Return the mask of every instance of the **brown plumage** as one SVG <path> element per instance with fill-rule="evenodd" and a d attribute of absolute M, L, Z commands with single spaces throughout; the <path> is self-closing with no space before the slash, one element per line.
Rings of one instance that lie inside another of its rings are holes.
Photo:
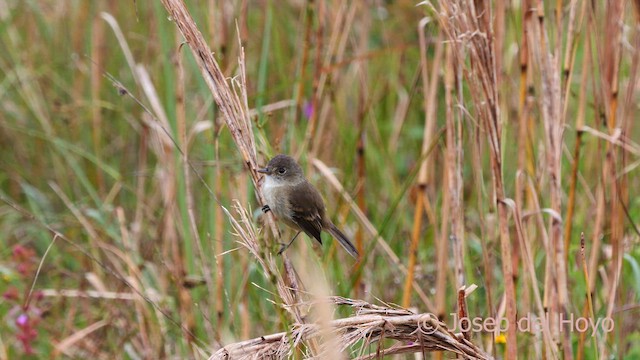
<path fill-rule="evenodd" d="M 277 155 L 268 163 L 267 167 L 256 171 L 266 174 L 266 178 L 262 188 L 267 203 L 263 210 L 271 210 L 277 218 L 296 230 L 302 231 L 322 244 L 321 234 L 322 230 L 329 232 L 353 258 L 358 258 L 358 253 L 355 247 L 351 242 L 331 221 L 327 216 L 324 202 L 318 190 L 305 179 L 302 169 L 293 158 L 286 155 Z M 279 252 L 284 251 L 295 239 L 295 238 Z"/>

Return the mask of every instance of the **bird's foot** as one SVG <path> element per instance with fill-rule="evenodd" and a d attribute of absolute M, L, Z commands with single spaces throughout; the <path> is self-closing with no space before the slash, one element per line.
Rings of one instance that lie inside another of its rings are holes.
<path fill-rule="evenodd" d="M 265 212 L 265 214 L 270 211 L 272 210 L 270 209 L 269 205 L 264 205 L 261 209 L 264 214 Z"/>
<path fill-rule="evenodd" d="M 279 251 L 278 250 L 278 255 L 281 255 L 286 249 L 290 247 L 290 246 L 301 232 L 302 231 L 298 231 L 294 237 L 293 237 L 291 241 L 286 244 L 282 244 L 281 242 L 281 247 Z"/>
<path fill-rule="evenodd" d="M 289 247 L 290 243 L 288 244 L 281 243 L 280 246 L 280 248 L 277 254 L 278 255 L 280 255 Z"/>

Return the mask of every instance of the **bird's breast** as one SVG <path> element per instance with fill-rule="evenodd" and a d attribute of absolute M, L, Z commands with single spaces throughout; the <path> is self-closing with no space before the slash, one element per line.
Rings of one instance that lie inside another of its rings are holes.
<path fill-rule="evenodd" d="M 288 217 L 289 208 L 288 199 L 288 194 L 286 191 L 286 186 L 275 181 L 269 177 L 267 177 L 264 182 L 262 188 L 267 204 L 273 213 L 279 218 Z"/>

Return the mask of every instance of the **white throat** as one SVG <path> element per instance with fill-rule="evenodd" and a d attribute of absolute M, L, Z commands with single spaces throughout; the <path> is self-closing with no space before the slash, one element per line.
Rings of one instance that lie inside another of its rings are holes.
<path fill-rule="evenodd" d="M 284 182 L 276 180 L 273 176 L 266 176 L 263 185 L 263 190 L 265 191 L 269 191 L 281 186 L 284 186 L 285 184 Z"/>

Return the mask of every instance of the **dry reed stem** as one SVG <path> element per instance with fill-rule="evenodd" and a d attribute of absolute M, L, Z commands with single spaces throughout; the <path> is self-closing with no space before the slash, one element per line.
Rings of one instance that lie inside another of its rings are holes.
<path fill-rule="evenodd" d="M 178 27 L 192 51 L 206 83 L 210 89 L 215 101 L 219 108 L 237 146 L 257 188 L 258 176 L 254 170 L 257 166 L 256 150 L 252 128 L 246 104 L 246 95 L 244 85 L 244 71 L 240 72 L 240 77 L 241 94 L 234 93 L 222 72 L 190 15 L 182 2 L 177 0 L 162 0 L 163 4 Z M 244 65 L 241 61 L 241 71 Z M 261 194 L 258 199 L 263 200 Z"/>
<path fill-rule="evenodd" d="M 368 99 L 365 74 L 366 70 L 362 68 L 363 64 L 358 64 L 360 76 L 360 94 L 366 94 L 359 97 L 359 109 L 357 119 L 358 138 L 356 146 L 356 171 L 357 179 L 356 186 L 357 192 L 355 196 L 357 204 L 361 211 L 367 216 L 366 195 L 366 159 L 365 155 L 366 133 L 365 121 L 366 107 L 366 103 Z M 357 261 L 354 272 L 357 276 L 354 280 L 355 296 L 360 298 L 364 291 L 364 285 L 362 282 L 362 268 L 364 264 L 362 256 Z M 355 246 L 360 254 L 364 254 L 364 225 L 358 222 L 358 226 L 355 236 Z M 366 51 L 366 36 L 362 36 L 360 43 L 362 48 L 362 52 Z M 369 34 L 366 30 L 362 34 Z"/>
<path fill-rule="evenodd" d="M 604 185 L 599 182 L 596 194 L 596 209 L 595 220 L 592 229 L 591 254 L 590 252 L 588 268 L 583 271 L 587 274 L 592 274 L 588 279 L 587 287 L 588 297 L 591 297 L 595 289 L 596 272 L 599 260 L 600 248 L 602 235 L 602 225 L 604 221 L 605 212 Z M 578 353 L 576 357 L 579 360 L 583 358 L 584 346 L 585 339 L 582 335 L 579 340 Z M 583 306 L 583 313 L 586 318 L 589 306 L 593 307 L 593 304 L 589 305 L 589 300 L 587 299 Z"/>
<path fill-rule="evenodd" d="M 249 115 L 244 66 L 244 53 L 241 48 L 239 62 L 239 79 L 233 82 L 233 88 L 227 81 L 213 55 L 182 1 L 178 0 L 162 0 L 163 4 L 184 37 L 192 52 L 201 71 L 204 80 L 209 88 L 236 145 L 241 154 L 246 167 L 256 190 L 256 196 L 260 205 L 265 203 L 259 184 L 259 178 L 255 169 L 258 168 L 256 150 L 252 125 Z M 233 218 L 229 212 L 225 210 L 233 225 L 242 239 L 244 244 L 256 258 L 264 271 L 266 277 L 274 282 L 286 310 L 299 323 L 305 322 L 295 304 L 300 302 L 298 298 L 298 290 L 302 287 L 287 257 L 283 256 L 285 276 L 282 276 L 272 255 L 265 252 L 258 239 L 257 233 L 251 230 L 250 222 L 245 223 L 243 219 L 244 228 Z M 267 223 L 273 234 L 277 237 L 278 231 L 272 214 L 267 213 Z"/>
<path fill-rule="evenodd" d="M 436 303 L 436 313 L 441 319 L 446 316 L 448 304 L 447 301 L 447 296 L 449 292 L 447 288 L 449 284 L 449 232 L 451 209 L 451 197 L 449 194 L 450 189 L 449 182 L 450 179 L 448 175 L 451 167 L 445 166 L 441 174 L 442 194 L 442 203 L 440 207 L 440 230 L 436 238 L 436 262 L 438 270 L 436 274 L 436 287 L 434 296 Z"/>
<path fill-rule="evenodd" d="M 468 84 L 471 99 L 475 105 L 475 111 L 488 140 L 494 193 L 494 203 L 497 208 L 505 294 L 507 327 L 506 359 L 515 359 L 517 355 L 516 312 L 516 298 L 512 257 L 512 249 L 508 226 L 506 198 L 504 190 L 502 170 L 501 133 L 502 128 L 496 79 L 496 52 L 493 32 L 489 22 L 490 9 L 482 7 L 486 4 L 469 0 L 439 1 L 437 7 L 433 6 L 443 29 L 454 50 L 454 55 L 459 63 L 466 64 L 465 57 L 470 59 L 469 65 L 465 65 L 464 74 Z"/>
<path fill-rule="evenodd" d="M 519 139 L 524 141 L 524 145 L 519 147 L 518 166 L 519 171 L 524 171 L 527 167 L 528 156 L 530 152 L 526 151 L 529 147 L 529 138 L 528 134 L 530 129 L 530 105 L 527 100 L 528 96 L 527 91 L 530 87 L 529 44 L 528 26 L 522 26 L 522 32 L 520 50 L 520 76 L 519 99 Z M 525 24 L 529 22 L 532 15 L 528 0 L 524 0 L 522 5 L 523 17 L 522 21 Z M 521 201 L 517 197 L 521 194 L 516 194 L 516 200 Z M 529 174 L 534 175 L 531 171 Z"/>
<path fill-rule="evenodd" d="M 312 113 L 305 131 L 304 139 L 297 150 L 295 158 L 300 158 L 303 153 L 308 150 L 312 155 L 315 151 L 314 147 L 316 142 L 320 140 L 320 136 L 325 125 L 326 114 L 329 108 L 329 102 L 323 102 L 326 82 L 332 80 L 328 71 L 313 72 L 313 91 L 311 95 Z M 336 14 L 329 41 L 323 59 L 321 50 L 316 53 L 315 66 L 316 71 L 321 64 L 330 64 L 333 57 L 338 55 L 341 59 L 344 52 L 344 47 L 339 47 L 346 43 L 340 40 L 346 35 L 342 32 L 347 32 L 352 23 L 353 17 L 348 21 L 343 17 L 347 16 L 345 11 L 346 1 L 332 8 Z M 308 46 L 307 41 L 310 41 L 311 29 L 311 22 L 305 24 L 305 46 Z M 302 76 L 306 70 L 306 65 L 305 70 L 301 70 Z M 298 114 L 296 114 L 295 121 L 298 121 Z M 295 111 L 301 111 L 300 106 Z M 300 89 L 304 88 L 300 82 Z M 305 59 L 304 66 L 308 63 Z M 301 81 L 305 80 L 301 75 Z M 344 29 L 340 28 L 343 26 L 347 27 Z M 352 9 L 356 6 L 352 4 Z M 318 124 L 318 119 L 322 120 Z M 315 133 L 317 138 L 313 137 Z"/>
<path fill-rule="evenodd" d="M 582 133 L 581 128 L 584 123 L 584 113 L 579 111 L 576 120 L 577 137 L 574 147 L 572 167 L 570 181 L 569 197 L 567 203 L 567 209 L 565 217 L 564 235 L 565 261 L 568 261 L 569 246 L 570 242 L 573 223 L 573 218 L 578 170 L 578 166 L 580 158 L 580 152 L 582 145 Z M 569 98 L 571 86 L 571 82 L 577 50 L 577 37 L 575 37 L 575 22 L 577 1 L 572 1 L 570 7 L 569 21 L 567 33 L 567 44 L 565 50 L 563 70 L 562 89 L 564 95 L 562 116 L 566 119 L 569 106 Z M 583 57 L 583 71 L 579 98 L 578 103 L 579 108 L 583 103 L 586 95 L 587 71 L 590 52 L 588 50 Z M 580 18 L 577 28 L 581 27 L 586 11 L 586 2 L 582 2 Z M 591 30 L 587 27 L 587 33 Z M 585 39 L 590 38 L 585 35 Z M 588 46 L 587 42 L 584 46 Z"/>
<path fill-rule="evenodd" d="M 393 268 L 399 270 L 402 275 L 406 278 L 408 271 L 406 267 L 401 263 L 400 259 L 391 248 L 386 240 L 383 238 L 375 227 L 361 210 L 329 168 L 323 162 L 318 159 L 311 159 L 313 166 L 319 171 L 321 175 L 325 177 L 330 184 L 343 198 L 349 205 L 353 213 L 369 234 L 370 237 L 374 238 L 378 245 L 387 256 L 394 266 Z M 434 308 L 433 304 L 421 288 L 419 284 L 414 280 L 411 285 L 430 312 Z"/>
<path fill-rule="evenodd" d="M 388 150 L 389 153 L 397 153 L 399 140 L 400 138 L 402 128 L 407 117 L 408 109 L 409 111 L 410 98 L 407 90 L 400 84 L 395 84 L 397 88 L 396 90 L 398 95 L 398 103 L 395 110 L 393 118 L 393 129 L 390 136 Z"/>
<path fill-rule="evenodd" d="M 301 55 L 299 75 L 295 93 L 295 111 L 294 124 L 299 124 L 302 112 L 303 105 L 304 87 L 309 56 L 309 49 L 312 43 L 311 39 L 314 9 L 314 2 L 309 2 L 305 5 L 306 7 L 304 21 L 304 36 L 302 48 L 302 55 Z M 315 93 L 313 95 L 315 98 Z"/>
<path fill-rule="evenodd" d="M 111 300 L 134 301 L 140 298 L 139 296 L 134 293 L 128 292 L 118 292 L 98 290 L 60 289 L 43 289 L 39 290 L 41 295 L 45 297 L 52 297 L 57 298 L 61 297 L 66 298 L 76 298 L 99 299 Z M 155 302 L 163 300 L 157 293 L 151 292 L 147 292 L 147 297 L 151 300 Z"/>
<path fill-rule="evenodd" d="M 502 84 L 503 66 L 502 51 L 505 41 L 505 17 L 507 0 L 496 0 L 494 3 L 494 7 L 491 12 L 487 11 L 487 15 L 493 16 L 493 22 L 492 26 L 494 38 L 495 49 L 497 49 L 495 60 L 496 81 L 498 84 Z"/>
<path fill-rule="evenodd" d="M 189 264 L 185 264 L 185 259 L 190 257 L 189 251 L 193 251 L 193 244 L 195 239 L 195 245 L 200 248 L 199 257 L 203 262 L 204 274 L 205 281 L 208 289 L 213 290 L 209 275 L 209 268 L 204 257 L 193 213 L 193 199 L 191 191 L 190 172 L 187 141 L 184 78 L 184 71 L 179 53 L 174 53 L 171 60 L 176 74 L 176 80 L 175 93 L 177 142 L 182 150 L 181 154 L 183 159 L 182 165 L 187 212 L 187 219 L 192 236 L 185 236 L 186 243 L 179 241 L 178 228 L 172 231 L 176 234 L 170 238 L 170 253 L 173 259 L 172 269 L 174 280 L 178 286 L 179 313 L 182 319 L 186 319 L 190 329 L 195 325 L 195 318 L 192 312 L 193 303 L 190 291 L 184 286 L 186 273 L 192 273 Z M 165 217 L 166 223 L 171 222 L 171 228 L 176 227 L 177 219 L 181 219 L 177 196 L 178 186 L 178 170 L 174 164 L 172 168 L 174 177 L 170 209 Z M 209 337 L 213 337 L 213 330 L 209 322 L 206 322 Z M 203 309 L 205 316 L 210 319 L 208 309 Z M 176 34 L 176 40 L 179 49 L 180 40 Z M 189 342 L 194 341 L 191 337 L 185 334 Z"/>
<path fill-rule="evenodd" d="M 551 244 L 547 230 L 544 224 L 543 211 L 539 202 L 539 197 L 536 191 L 536 185 L 530 180 L 527 184 L 529 189 L 528 191 L 532 194 L 530 207 L 532 216 L 535 223 L 534 224 L 537 229 L 539 241 L 537 242 L 541 242 L 545 253 L 548 254 L 552 253 Z M 551 261 L 547 261 L 545 264 L 544 281 L 544 287 L 545 291 L 542 300 L 544 308 L 549 308 L 551 294 L 548 290 L 551 286 L 551 282 L 553 278 L 555 270 Z M 523 220 L 527 218 L 527 215 L 523 215 Z"/>
<path fill-rule="evenodd" d="M 444 50 L 441 33 L 438 34 L 431 72 L 428 71 L 427 48 L 425 29 L 430 22 L 430 18 L 423 18 L 419 23 L 418 29 L 420 45 L 420 61 L 422 78 L 423 94 L 423 109 L 425 112 L 425 123 L 421 153 L 422 159 L 418 176 L 418 183 L 422 184 L 426 187 L 435 185 L 432 182 L 435 174 L 433 170 L 435 156 L 429 156 L 428 150 L 433 140 L 436 126 L 437 94 L 438 85 L 440 76 L 439 77 Z"/>
<path fill-rule="evenodd" d="M 513 212 L 517 238 L 519 242 L 524 265 L 526 269 L 525 274 L 530 283 L 530 287 L 533 291 L 535 304 L 537 309 L 538 315 L 542 323 L 542 333 L 544 340 L 544 345 L 547 353 L 550 358 L 554 359 L 558 359 L 558 350 L 550 331 L 551 328 L 547 322 L 546 311 L 538 285 L 538 281 L 535 269 L 534 257 L 527 234 L 524 228 L 523 221 L 523 217 L 521 208 L 523 204 L 514 202 L 510 200 L 507 203 Z M 527 178 L 523 172 L 519 172 L 516 181 L 517 188 L 529 187 L 533 187 L 531 180 Z M 535 192 L 532 189 L 528 191 Z"/>
<path fill-rule="evenodd" d="M 322 142 L 329 117 L 329 112 L 332 107 L 332 102 L 327 99 L 325 93 L 326 87 L 334 86 L 340 83 L 340 72 L 334 72 L 322 71 L 316 87 L 314 79 L 314 86 L 316 89 L 314 96 L 317 100 L 317 107 L 312 110 L 317 113 L 316 122 L 308 125 L 305 135 L 305 139 L 297 154 L 300 154 L 309 147 L 309 157 L 316 158 L 319 150 L 322 149 Z M 354 19 L 357 13 L 359 2 L 350 2 L 346 1 L 335 7 L 338 14 L 334 23 L 323 64 L 340 63 L 343 61 L 347 43 L 351 29 L 354 24 Z"/>
<path fill-rule="evenodd" d="M 425 113 L 423 137 L 420 167 L 417 182 L 417 199 L 415 207 L 411 239 L 408 255 L 409 257 L 402 301 L 403 307 L 409 307 L 411 298 L 411 290 L 415 275 L 414 275 L 417 257 L 417 251 L 422 228 L 423 212 L 426 206 L 424 202 L 428 201 L 427 192 L 429 184 L 429 178 L 433 176 L 433 165 L 435 157 L 431 155 L 430 148 L 434 138 L 436 119 L 437 95 L 438 73 L 443 55 L 443 48 L 442 41 L 436 41 L 436 54 L 433 61 L 430 81 L 428 68 L 427 53 L 427 45 L 425 29 L 430 22 L 430 18 L 423 18 L 418 25 L 418 31 L 420 43 L 420 58 L 423 92 L 423 106 Z"/>
<path fill-rule="evenodd" d="M 545 133 L 544 133 L 546 170 L 549 180 L 549 186 L 550 210 L 557 214 L 561 213 L 562 203 L 561 170 L 562 160 L 563 128 L 565 121 L 563 113 L 561 82 L 558 76 L 559 68 L 560 44 L 556 43 L 555 51 L 552 52 L 547 31 L 545 26 L 544 7 L 542 1 L 536 1 L 537 21 L 532 21 L 524 25 L 530 27 L 529 35 L 531 44 L 540 44 L 536 47 L 532 47 L 531 56 L 540 74 L 541 93 L 539 106 L 541 111 Z M 550 304 L 549 318 L 554 319 L 558 316 L 566 316 L 569 311 L 569 297 L 567 283 L 567 267 L 563 237 L 562 220 L 560 216 L 552 216 L 550 220 L 549 229 L 551 248 L 547 270 L 551 270 L 553 275 L 548 277 L 550 287 L 546 287 L 545 292 L 553 300 Z M 569 329 L 564 325 L 565 329 L 558 329 L 558 334 L 562 339 L 564 358 L 573 358 Z M 557 27 L 558 33 L 562 27 Z"/>
<path fill-rule="evenodd" d="M 465 290 L 466 290 L 464 286 L 458 289 L 457 296 L 457 310 L 459 322 L 461 327 L 464 338 L 468 341 L 470 341 L 471 334 L 470 327 L 470 323 L 466 301 Z"/>
<path fill-rule="evenodd" d="M 587 2 L 582 2 L 580 10 L 580 15 L 577 26 L 575 24 L 576 20 L 577 2 L 576 0 L 570 2 L 569 21 L 567 28 L 567 34 L 563 65 L 562 70 L 562 82 L 561 86 L 562 90 L 563 98 L 562 102 L 563 106 L 562 114 L 563 118 L 567 118 L 567 112 L 569 108 L 571 83 L 574 71 L 574 66 L 578 47 L 576 46 L 579 39 L 576 35 L 576 28 L 580 29 L 586 13 Z M 586 31 L 590 31 L 588 27 Z"/>
<path fill-rule="evenodd" d="M 580 238 L 580 260 L 582 270 L 585 277 L 586 284 L 590 284 L 591 282 L 587 266 L 587 261 L 585 253 L 585 239 L 584 232 L 582 232 Z M 586 296 L 585 309 L 585 313 L 590 317 L 591 321 L 596 321 L 593 304 L 591 289 L 587 286 Z M 597 345 L 596 334 L 594 334 L 593 341 Z M 584 338 L 581 336 L 580 342 L 584 341 Z M 582 346 L 578 348 L 582 351 Z"/>
<path fill-rule="evenodd" d="M 464 101 L 461 80 L 462 76 L 460 65 L 453 55 L 451 47 L 448 47 L 445 74 L 446 129 L 446 158 L 445 162 L 448 188 L 450 216 L 451 219 L 449 229 L 443 232 L 448 233 L 454 256 L 456 287 L 460 288 L 465 285 L 464 263 L 465 245 L 463 196 L 463 178 L 462 174 L 463 168 L 462 162 L 463 158 L 463 123 L 465 115 L 463 105 Z M 454 83 L 457 90 L 456 97 L 458 102 L 454 106 L 453 97 Z"/>
<path fill-rule="evenodd" d="M 362 121 L 360 121 L 360 133 L 357 146 L 357 164 L 358 182 L 357 203 L 362 212 L 367 216 L 366 198 L 365 194 L 366 180 L 365 149 L 365 137 L 364 126 L 362 126 Z M 359 258 L 356 265 L 355 273 L 357 274 L 354 283 L 355 290 L 358 297 L 362 295 L 363 291 L 362 274 L 361 268 L 364 264 L 361 257 Z M 360 222 L 356 231 L 355 240 L 357 249 L 360 254 L 364 254 L 364 226 Z"/>
<path fill-rule="evenodd" d="M 309 138 L 314 138 L 315 125 L 317 120 L 318 112 L 317 110 L 320 104 L 322 93 L 319 89 L 324 67 L 323 55 L 324 37 L 323 35 L 325 27 L 325 0 L 311 2 L 311 4 L 317 3 L 317 20 L 318 22 L 315 34 L 315 51 L 314 68 L 312 84 L 312 96 L 311 100 L 312 112 L 308 127 L 310 128 Z M 312 144 L 312 147 L 319 145 L 317 144 Z M 327 107 L 329 102 L 327 100 Z"/>
<path fill-rule="evenodd" d="M 407 267 L 407 275 L 405 279 L 402 301 L 402 307 L 409 308 L 411 297 L 412 292 L 411 291 L 415 276 L 414 276 L 417 254 L 418 244 L 420 239 L 421 227 L 424 207 L 423 202 L 425 197 L 419 194 L 416 199 L 416 206 L 415 206 L 410 246 L 408 254 L 409 256 L 409 261 Z M 419 187 L 419 193 L 423 193 L 423 187 Z"/>
<path fill-rule="evenodd" d="M 181 53 L 176 51 L 173 58 L 176 74 L 176 125 L 182 157 L 182 169 L 183 173 L 187 216 L 187 220 L 191 233 L 191 237 L 186 237 L 186 241 L 192 241 L 191 248 L 195 248 L 197 256 L 201 263 L 206 287 L 209 293 L 214 293 L 214 282 L 212 272 L 212 265 L 209 261 L 209 257 L 205 254 L 197 226 L 191 177 L 192 175 L 189 157 L 189 148 L 187 132 L 187 126 L 185 96 L 185 76 Z M 204 327 L 207 332 L 208 338 L 215 338 L 215 333 L 211 321 L 204 321 Z M 209 307 L 201 307 L 200 309 L 207 320 L 212 318 Z M 176 33 L 176 41 L 179 50 L 182 39 Z M 181 286 L 179 291 L 189 293 L 185 286 Z M 189 298 L 181 295 L 181 299 L 187 299 Z M 176 243 L 176 248 L 180 248 Z M 188 273 L 192 273 L 191 268 Z"/>
<path fill-rule="evenodd" d="M 362 301 L 339 297 L 332 297 L 323 301 L 340 306 L 349 306 L 356 309 L 356 315 L 331 321 L 327 324 L 339 341 L 339 350 L 343 352 L 360 341 L 364 342 L 360 354 L 356 359 L 369 359 L 381 356 L 404 353 L 416 353 L 436 351 L 448 351 L 466 359 L 493 359 L 490 355 L 484 353 L 461 335 L 455 334 L 450 330 L 431 313 L 414 314 L 407 310 L 377 306 Z M 293 356 L 292 349 L 301 341 L 322 336 L 321 327 L 316 324 L 294 324 L 290 338 L 283 332 L 264 336 L 228 345 L 215 353 L 208 359 L 248 359 L 281 358 Z M 387 348 L 379 347 L 377 352 L 366 354 L 368 346 L 382 340 L 395 340 L 399 342 Z M 311 307 L 319 304 L 307 304 Z"/>
<path fill-rule="evenodd" d="M 224 313 L 224 303 L 223 298 L 224 284 L 224 280 L 225 256 L 216 256 L 216 287 L 215 291 L 216 301 L 216 316 L 217 324 L 222 324 Z M 221 254 L 225 251 L 224 244 L 224 215 L 222 207 L 215 205 L 214 216 L 215 225 L 214 246 L 215 254 Z M 214 144 L 215 160 L 218 165 L 215 169 L 215 177 L 214 190 L 217 198 L 221 198 L 223 190 L 222 185 L 222 171 L 219 154 L 220 154 L 219 143 L 221 126 L 216 124 L 214 139 Z M 217 331 L 218 341 L 220 335 Z"/>
<path fill-rule="evenodd" d="M 155 153 L 158 160 L 157 177 L 161 194 L 162 206 L 165 210 L 162 221 L 159 225 L 158 232 L 162 240 L 161 250 L 163 258 L 172 259 L 170 270 L 178 286 L 180 314 L 186 325 L 181 327 L 184 335 L 189 341 L 194 341 L 191 330 L 195 320 L 191 309 L 192 303 L 189 292 L 182 286 L 185 272 L 179 244 L 175 220 L 178 216 L 175 199 L 177 188 L 177 170 L 174 158 L 175 146 L 166 129 L 170 128 L 168 119 L 155 88 L 145 68 L 137 64 L 122 32 L 114 17 L 106 13 L 101 13 L 101 17 L 107 22 L 112 29 L 117 39 L 137 85 L 143 92 L 150 106 L 150 110 L 143 106 L 149 113 L 143 113 L 141 119 L 143 125 L 141 146 L 145 145 L 141 150 L 139 169 L 143 170 L 147 157 L 147 145 Z M 141 244 L 141 253 L 144 258 L 151 258 L 155 251 L 156 244 L 149 242 Z M 144 180 L 139 180 L 137 189 L 138 197 L 138 204 L 144 204 Z M 143 210 L 140 205 L 136 210 L 136 225 L 141 223 L 143 216 Z M 146 141 L 147 128 L 152 135 L 150 143 Z M 134 234 L 136 240 L 140 234 Z"/>
<path fill-rule="evenodd" d="M 578 109 L 576 117 L 575 127 L 577 131 L 573 155 L 573 162 L 571 172 L 569 195 L 567 203 L 567 211 L 565 217 L 565 230 L 564 234 L 565 256 L 568 256 L 569 248 L 569 244 L 571 236 L 573 224 L 573 216 L 575 205 L 575 198 L 577 182 L 578 168 L 580 157 L 580 152 L 582 145 L 582 141 L 586 102 L 586 90 L 588 81 L 587 77 L 589 73 L 588 69 L 591 67 L 591 51 L 586 51 L 583 58 L 582 67 L 582 73 L 581 82 L 583 85 L 580 90 L 578 101 Z M 590 30 L 587 28 L 588 35 L 584 37 L 585 42 L 586 47 L 590 38 Z M 586 6 L 583 5 L 583 13 Z"/>
<path fill-rule="evenodd" d="M 616 0 L 606 3 L 605 27 L 602 39 L 603 42 L 599 56 L 601 66 L 600 81 L 603 88 L 604 98 L 603 102 L 608 132 L 612 134 L 621 131 L 617 120 L 618 110 L 618 78 L 621 56 L 621 37 L 625 2 L 621 0 Z M 607 302 L 606 316 L 612 316 L 616 301 L 624 247 L 622 243 L 624 230 L 623 225 L 623 214 L 621 192 L 621 182 L 616 175 L 619 159 L 619 150 L 607 141 L 606 146 L 606 157 L 602 172 L 603 179 L 610 189 L 609 216 L 610 240 L 612 248 L 612 257 L 609 266 L 609 274 L 613 274 L 613 279 L 610 283 L 606 296 Z M 606 332 L 600 345 L 600 358 L 606 358 L 608 351 L 606 344 Z"/>
<path fill-rule="evenodd" d="M 519 144 L 516 177 L 515 203 L 520 212 L 529 207 L 532 202 L 533 193 L 528 186 L 523 186 L 520 178 L 526 176 L 535 177 L 534 162 L 534 156 L 532 143 L 534 120 L 532 115 L 534 98 L 533 93 L 534 89 L 531 82 L 531 75 L 529 43 L 529 26 L 522 26 L 522 32 L 520 40 L 520 51 L 519 55 L 520 71 L 520 76 L 518 110 L 518 140 Z M 530 279 L 531 283 L 530 287 L 524 287 L 521 297 L 524 303 L 519 311 L 530 311 L 529 299 L 531 299 L 530 288 L 536 287 L 534 294 L 538 293 L 537 283 L 531 279 L 525 275 L 525 280 Z M 523 259 L 524 265 L 527 265 L 529 253 L 522 238 L 528 234 L 527 229 L 520 229 L 521 233 L 516 233 L 519 240 L 517 244 L 519 257 Z M 528 0 L 524 0 L 522 6 L 522 23 L 527 24 L 533 14 Z M 551 349 L 547 345 L 545 353 L 551 353 Z M 516 216 L 515 221 L 523 221 Z"/>

